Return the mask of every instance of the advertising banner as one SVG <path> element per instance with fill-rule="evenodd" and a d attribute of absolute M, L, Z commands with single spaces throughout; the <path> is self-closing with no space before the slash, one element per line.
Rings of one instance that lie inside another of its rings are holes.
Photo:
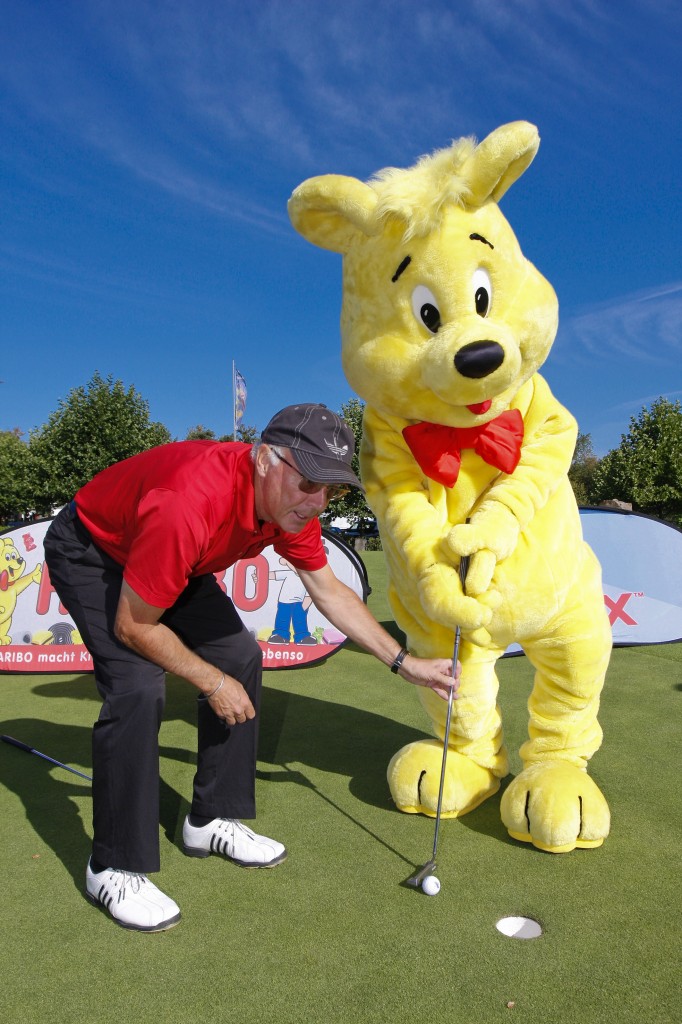
<path fill-rule="evenodd" d="M 602 564 L 604 598 L 616 646 L 652 644 L 682 640 L 682 531 L 650 516 L 610 509 L 580 509 L 584 536 Z M 73 623 L 52 588 L 43 557 L 43 539 L 51 519 L 24 525 L 0 537 L 0 672 L 91 672 L 93 663 Z M 299 667 L 320 661 L 339 649 L 346 640 L 315 607 L 293 568 L 270 548 L 215 576 L 262 648 L 265 669 Z M 358 555 L 335 536 L 323 530 L 329 562 L 334 574 L 366 601 L 369 591 L 365 567 Z M 515 644 L 506 653 L 517 654 L 521 649 Z"/>
<path fill-rule="evenodd" d="M 632 646 L 682 641 L 682 531 L 660 520 L 633 512 L 602 508 L 580 508 L 580 515 L 584 538 L 601 563 L 604 600 L 609 616 L 614 646 Z M 521 648 L 515 643 L 505 652 L 510 655 L 521 653 Z"/>
<path fill-rule="evenodd" d="M 632 512 L 598 508 L 582 508 L 580 512 L 584 537 L 602 564 L 604 597 L 612 629 L 614 645 L 620 646 L 662 643 L 682 640 L 682 531 L 658 519 Z"/>
<path fill-rule="evenodd" d="M 51 519 L 24 525 L 0 536 L 0 672 L 86 672 L 92 670 L 92 660 L 76 628 L 52 587 L 43 555 L 43 540 Z M 312 603 L 293 567 L 270 547 L 260 554 L 239 562 L 215 577 L 233 601 L 244 623 L 261 645 L 266 669 L 298 667 L 320 661 L 336 652 L 347 638 L 336 630 Z M 322 531 L 331 570 L 365 602 L 369 592 L 366 570 L 358 555 L 338 539 Z"/>

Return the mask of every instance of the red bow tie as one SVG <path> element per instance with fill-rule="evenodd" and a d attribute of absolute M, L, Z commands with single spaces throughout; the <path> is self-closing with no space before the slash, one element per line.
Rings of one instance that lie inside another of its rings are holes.
<path fill-rule="evenodd" d="M 519 410 L 509 410 L 487 423 L 477 427 L 465 428 L 450 427 L 426 422 L 421 422 L 404 428 L 402 433 L 413 455 L 420 467 L 428 477 L 448 487 L 453 487 L 458 477 L 461 462 L 461 449 L 471 448 L 487 463 L 508 474 L 514 471 L 519 462 L 525 426 Z"/>

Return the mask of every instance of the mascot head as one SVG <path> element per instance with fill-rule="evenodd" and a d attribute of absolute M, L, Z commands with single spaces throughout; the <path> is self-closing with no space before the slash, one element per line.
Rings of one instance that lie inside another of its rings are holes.
<path fill-rule="evenodd" d="M 550 284 L 523 255 L 514 234 L 496 203 L 533 160 L 539 145 L 537 129 L 524 121 L 499 127 L 479 145 L 467 137 L 420 160 L 412 169 L 385 169 L 367 183 L 346 176 L 328 175 L 308 179 L 295 190 L 288 204 L 293 226 L 312 243 L 343 254 L 342 363 L 349 383 L 360 397 L 384 414 L 462 427 L 481 425 L 506 410 L 517 392 L 545 360 L 556 334 L 558 315 L 557 299 Z"/>

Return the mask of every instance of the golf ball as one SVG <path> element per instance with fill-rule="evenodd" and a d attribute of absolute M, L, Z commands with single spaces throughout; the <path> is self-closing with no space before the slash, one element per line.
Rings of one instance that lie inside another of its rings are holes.
<path fill-rule="evenodd" d="M 430 875 L 425 877 L 422 883 L 422 889 L 424 893 L 431 896 L 437 894 L 440 890 L 440 880 L 434 875 Z"/>

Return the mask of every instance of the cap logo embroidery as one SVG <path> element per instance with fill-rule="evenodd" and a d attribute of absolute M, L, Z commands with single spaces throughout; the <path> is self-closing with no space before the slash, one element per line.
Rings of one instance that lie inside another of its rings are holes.
<path fill-rule="evenodd" d="M 334 453 L 337 457 L 342 456 L 346 454 L 348 450 L 348 445 L 340 446 L 330 442 L 325 439 L 325 444 L 330 451 Z"/>

